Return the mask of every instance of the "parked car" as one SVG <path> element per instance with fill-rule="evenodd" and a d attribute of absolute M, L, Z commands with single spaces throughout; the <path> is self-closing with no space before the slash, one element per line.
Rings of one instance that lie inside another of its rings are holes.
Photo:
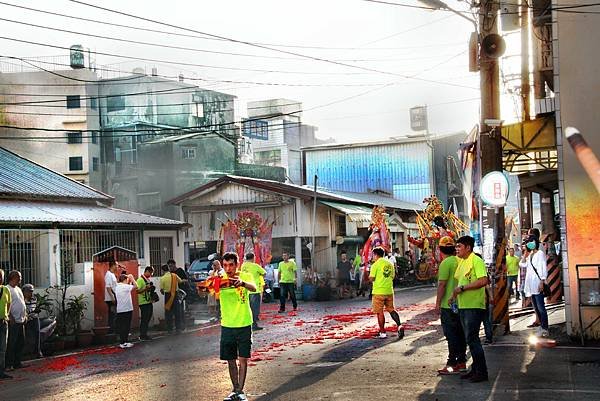
<path fill-rule="evenodd" d="M 193 261 L 188 270 L 188 276 L 191 282 L 200 283 L 206 280 L 209 276 L 209 274 L 212 268 L 212 261 L 204 259 L 197 259 Z"/>

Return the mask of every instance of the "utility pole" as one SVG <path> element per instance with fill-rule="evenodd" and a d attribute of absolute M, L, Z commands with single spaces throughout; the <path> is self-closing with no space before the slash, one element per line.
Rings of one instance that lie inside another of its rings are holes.
<path fill-rule="evenodd" d="M 522 121 L 528 121 L 531 119 L 530 112 L 530 81 L 529 77 L 530 73 L 529 64 L 529 44 L 530 40 L 529 31 L 529 7 L 527 2 L 522 1 L 521 10 L 521 86 L 522 108 Z"/>
<path fill-rule="evenodd" d="M 482 0 L 480 4 L 479 19 L 480 49 L 479 55 L 480 71 L 481 113 L 480 129 L 481 169 L 482 177 L 493 171 L 503 171 L 502 155 L 502 142 L 501 128 L 499 124 L 489 125 L 490 120 L 500 120 L 500 105 L 499 66 L 498 55 L 490 51 L 490 47 L 486 46 L 486 40 L 498 34 L 498 21 L 499 2 L 492 0 Z M 485 228 L 493 228 L 494 236 L 494 254 L 492 259 L 495 263 L 494 286 L 494 298 L 496 305 L 494 309 L 493 318 L 494 323 L 503 323 L 505 332 L 509 332 L 508 305 L 505 264 L 502 263 L 506 245 L 504 241 L 505 237 L 504 208 L 482 209 L 483 222 L 482 233 L 485 233 Z"/>
<path fill-rule="evenodd" d="M 316 226 L 316 221 L 317 199 L 317 187 L 318 177 L 315 173 L 314 178 L 314 197 L 313 201 L 312 224 L 312 237 L 311 241 L 312 245 L 311 250 L 311 262 L 313 271 L 316 272 L 316 262 L 315 258 L 316 254 L 315 234 Z"/>

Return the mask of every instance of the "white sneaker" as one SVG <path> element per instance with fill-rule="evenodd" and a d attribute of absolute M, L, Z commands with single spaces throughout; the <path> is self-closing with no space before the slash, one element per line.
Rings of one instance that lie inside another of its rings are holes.
<path fill-rule="evenodd" d="M 124 344 L 123 344 L 126 348 L 130 348 L 133 347 L 134 344 L 128 342 Z"/>
<path fill-rule="evenodd" d="M 122 343 L 124 344 L 119 344 L 119 347 L 122 349 L 128 348 L 126 345 L 126 343 Z"/>
<path fill-rule="evenodd" d="M 541 337 L 545 338 L 549 337 L 549 331 L 547 330 L 542 329 L 541 332 Z"/>
<path fill-rule="evenodd" d="M 232 392 L 226 397 L 225 397 L 223 401 L 234 401 L 238 399 L 238 394 L 236 392 Z"/>
<path fill-rule="evenodd" d="M 240 392 L 238 393 L 237 394 L 237 400 L 242 401 L 248 401 L 248 399 L 244 392 Z"/>
<path fill-rule="evenodd" d="M 382 339 L 383 339 L 387 338 L 387 334 L 384 332 L 380 332 L 377 337 L 377 338 Z"/>

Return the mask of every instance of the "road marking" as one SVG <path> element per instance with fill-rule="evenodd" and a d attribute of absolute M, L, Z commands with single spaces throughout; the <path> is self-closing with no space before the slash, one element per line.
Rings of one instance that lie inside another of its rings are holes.
<path fill-rule="evenodd" d="M 315 363 L 306 365 L 308 367 L 313 367 L 320 368 L 337 366 L 342 364 L 344 362 L 319 362 Z"/>

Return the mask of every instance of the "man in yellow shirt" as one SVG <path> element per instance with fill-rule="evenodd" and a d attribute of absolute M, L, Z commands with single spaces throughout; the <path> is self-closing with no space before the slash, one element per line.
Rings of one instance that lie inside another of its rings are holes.
<path fill-rule="evenodd" d="M 516 251 L 512 247 L 508 249 L 509 255 L 506 256 L 506 261 L 508 284 L 509 296 L 512 296 L 514 292 L 517 301 L 520 300 L 520 294 L 518 290 L 517 282 L 519 270 L 519 265 L 520 259 L 514 255 Z M 515 289 L 513 292 L 513 286 L 514 285 Z"/>
<path fill-rule="evenodd" d="M 253 319 L 252 331 L 262 330 L 263 328 L 258 325 L 260 310 L 262 293 L 263 291 L 264 276 L 266 272 L 259 264 L 255 263 L 255 256 L 252 252 L 245 255 L 245 261 L 240 268 L 242 272 L 251 274 L 251 275 L 256 286 L 256 291 L 251 291 L 249 296 Z"/>
<path fill-rule="evenodd" d="M 297 267 L 295 261 L 289 259 L 289 254 L 285 251 L 282 255 L 283 261 L 280 262 L 278 268 L 278 275 L 280 290 L 280 306 L 279 313 L 284 313 L 288 294 L 290 295 L 294 311 L 297 311 L 297 302 L 295 292 L 296 275 Z"/>
<path fill-rule="evenodd" d="M 225 253 L 223 257 L 223 267 L 228 278 L 228 284 L 220 289 L 221 325 L 220 359 L 227 361 L 228 365 L 230 378 L 233 388 L 232 392 L 223 401 L 244 401 L 248 399 L 243 391 L 247 372 L 248 360 L 251 356 L 252 333 L 251 328 L 253 322 L 252 317 L 252 312 L 249 305 L 249 293 L 257 290 L 250 273 L 238 271 L 238 256 L 234 253 Z"/>
<path fill-rule="evenodd" d="M 373 258 L 374 262 L 371 267 L 369 277 L 370 281 L 373 282 L 372 293 L 372 307 L 373 311 L 377 316 L 379 327 L 379 331 L 378 338 L 388 338 L 385 329 L 385 321 L 384 310 L 388 312 L 398 327 L 397 331 L 399 339 L 404 338 L 404 330 L 401 324 L 400 318 L 394 307 L 394 299 L 393 282 L 395 275 L 395 268 L 393 264 L 384 258 L 385 253 L 384 249 L 380 247 L 373 248 Z"/>
<path fill-rule="evenodd" d="M 11 302 L 11 294 L 9 289 L 2 285 L 4 281 L 4 271 L 0 268 L 0 379 L 10 379 L 13 377 L 4 373 L 5 367 L 5 358 L 8 336 L 8 329 L 9 313 Z"/>
<path fill-rule="evenodd" d="M 465 341 L 469 347 L 473 362 L 469 372 L 461 376 L 461 379 L 468 379 L 474 383 L 488 380 L 488 373 L 484 351 L 480 341 L 479 334 L 480 328 L 486 313 L 485 288 L 488 282 L 487 271 L 484 261 L 473 253 L 474 237 L 464 236 L 457 240 L 456 249 L 456 254 L 460 259 L 455 275 L 457 286 L 453 292 L 450 302 L 458 301 L 459 316 L 465 336 Z"/>
<path fill-rule="evenodd" d="M 169 266 L 166 264 L 161 267 L 162 275 L 159 282 L 161 292 L 165 297 L 165 318 L 167 325 L 167 329 L 170 334 L 173 330 L 173 320 L 175 320 L 176 333 L 181 333 L 183 329 L 182 313 L 181 312 L 182 304 L 177 295 L 177 290 L 179 285 L 183 280 L 176 274 L 171 272 Z"/>

